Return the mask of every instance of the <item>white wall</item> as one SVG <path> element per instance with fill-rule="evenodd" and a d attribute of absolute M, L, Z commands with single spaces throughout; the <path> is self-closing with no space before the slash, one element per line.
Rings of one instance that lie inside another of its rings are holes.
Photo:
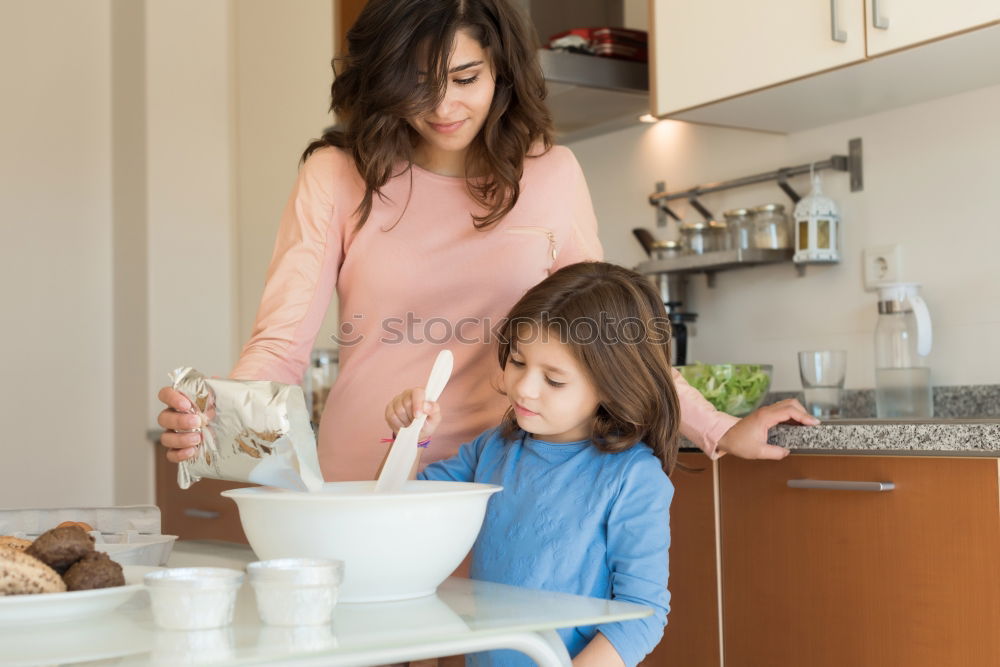
<path fill-rule="evenodd" d="M 114 398 L 112 411 L 114 438 L 112 465 L 115 504 L 139 504 L 149 502 L 152 479 L 151 446 L 144 436 L 149 424 L 146 412 L 149 399 L 149 279 L 147 155 L 146 68 L 146 4 L 131 0 L 111 0 L 111 71 L 112 185 L 112 288 L 113 333 L 112 338 L 113 394 Z"/>
<path fill-rule="evenodd" d="M 0 109 L 0 278 L 3 308 L 0 317 L 0 406 L 5 431 L 0 450 L 3 483 L 0 487 L 0 507 L 106 504 L 112 500 L 112 439 L 113 435 L 111 241 L 110 2 L 94 0 L 84 3 L 67 1 L 0 3 L 0 73 L 5 99 Z"/>
<path fill-rule="evenodd" d="M 846 173 L 823 172 L 825 192 L 839 202 L 844 222 L 843 261 L 839 266 L 809 267 L 800 279 L 791 264 L 745 269 L 718 274 L 717 287 L 709 290 L 702 275 L 692 280 L 692 307 L 700 316 L 688 358 L 710 362 L 747 361 L 775 364 L 774 389 L 799 390 L 795 351 L 805 349 L 839 348 L 848 350 L 848 388 L 874 387 L 872 336 L 876 322 L 876 295 L 862 290 L 861 251 L 866 247 L 898 242 L 903 247 L 903 278 L 921 283 L 933 317 L 935 341 L 931 359 L 935 385 L 1000 384 L 1000 277 L 996 271 L 1000 232 L 1000 160 L 999 87 L 992 87 L 790 135 L 777 135 L 664 121 L 652 126 L 640 126 L 571 144 L 588 178 L 608 259 L 632 266 L 645 259 L 630 230 L 641 225 L 655 229 L 655 214 L 646 201 L 657 180 L 666 180 L 668 190 L 680 190 L 705 182 L 735 178 L 846 153 L 848 139 L 860 136 L 864 142 L 864 192 L 850 193 Z M 703 198 L 703 203 L 714 212 L 773 201 L 791 204 L 775 184 L 736 189 Z M 808 191 L 807 176 L 793 180 L 801 193 Z M 683 205 L 676 208 L 684 217 L 698 215 Z"/>
<path fill-rule="evenodd" d="M 80 506 L 152 502 L 154 447 L 144 439 L 161 407 L 154 397 L 172 367 L 191 364 L 214 376 L 227 374 L 249 329 L 280 214 L 296 172 L 298 154 L 326 126 L 333 22 L 330 0 L 300 0 L 293 6 L 261 0 L 43 0 L 0 4 L 0 74 L 5 86 L 5 104 L 0 107 L 0 272 L 4 304 L 0 342 L 3 351 L 2 400 L 5 429 L 0 507 Z M 246 253 L 240 272 L 237 257 Z"/>
<path fill-rule="evenodd" d="M 180 365 L 191 365 L 210 375 L 226 376 L 251 328 L 281 212 L 297 172 L 298 158 L 309 139 L 319 135 L 326 122 L 332 46 L 332 3 L 327 0 L 299 0 L 292 5 L 261 0 L 183 0 L 149 0 L 147 12 L 148 53 L 150 318 L 149 425 L 162 407 L 155 398 L 156 390 L 166 382 L 166 372 Z"/>
<path fill-rule="evenodd" d="M 311 140 L 319 137 L 332 120 L 328 112 L 332 79 L 331 58 L 333 51 L 333 3 L 329 0 L 296 0 L 293 13 L 286 5 L 268 0 L 242 0 L 236 5 L 238 106 L 238 240 L 239 346 L 249 337 L 263 287 L 281 214 L 295 180 L 301 154 Z M 337 309 L 335 302 L 329 310 L 328 324 L 320 334 L 317 344 L 323 346 L 327 336 L 335 331 Z"/>
<path fill-rule="evenodd" d="M 147 3 L 147 111 L 150 353 L 149 422 L 152 426 L 161 406 L 155 399 L 156 388 L 166 384 L 168 371 L 187 364 L 213 375 L 224 374 L 235 348 L 235 177 L 235 101 L 233 11 L 230 1 L 152 0 Z"/>

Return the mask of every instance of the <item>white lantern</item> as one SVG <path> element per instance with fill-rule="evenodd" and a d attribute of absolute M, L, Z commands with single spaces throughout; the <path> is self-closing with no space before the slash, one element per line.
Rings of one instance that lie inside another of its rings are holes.
<path fill-rule="evenodd" d="M 840 217 L 837 205 L 832 199 L 822 194 L 819 174 L 815 173 L 812 178 L 812 191 L 797 203 L 794 210 L 795 238 L 795 253 L 792 260 L 797 264 L 816 263 L 835 263 L 840 261 L 839 243 L 840 235 Z"/>

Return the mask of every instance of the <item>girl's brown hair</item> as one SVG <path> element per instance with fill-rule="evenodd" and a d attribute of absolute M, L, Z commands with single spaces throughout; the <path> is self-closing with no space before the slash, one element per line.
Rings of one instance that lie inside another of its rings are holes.
<path fill-rule="evenodd" d="M 652 449 L 667 474 L 671 474 L 677 458 L 680 409 L 670 367 L 670 326 L 658 293 L 649 280 L 637 273 L 616 265 L 600 262 L 582 262 L 562 268 L 528 291 L 514 306 L 498 331 L 500 366 L 505 368 L 513 346 L 519 342 L 518 334 L 548 335 L 570 345 L 572 352 L 588 373 L 597 390 L 600 402 L 592 427 L 591 441 L 601 450 L 611 452 L 623 451 L 642 441 Z M 507 410 L 501 428 L 502 437 L 512 439 L 520 430 L 512 409 Z"/>
<path fill-rule="evenodd" d="M 413 151 L 419 136 L 406 120 L 432 109 L 444 98 L 448 82 L 448 61 L 457 30 L 466 30 L 489 55 L 495 79 L 495 92 L 485 123 L 468 150 L 466 168 L 478 178 L 466 180 L 469 195 L 486 213 L 472 218 L 476 228 L 487 228 L 507 214 L 518 200 L 525 156 L 536 145 L 549 150 L 553 135 L 551 116 L 544 102 L 547 89 L 537 57 L 535 32 L 509 0 L 369 0 L 347 35 L 347 55 L 334 61 L 331 109 L 339 122 L 305 150 L 303 160 L 320 147 L 335 146 L 349 151 L 365 184 L 365 194 L 356 211 L 361 227 L 371 214 L 374 196 L 383 196 L 380 190 L 395 174 L 401 160 L 411 166 Z"/>

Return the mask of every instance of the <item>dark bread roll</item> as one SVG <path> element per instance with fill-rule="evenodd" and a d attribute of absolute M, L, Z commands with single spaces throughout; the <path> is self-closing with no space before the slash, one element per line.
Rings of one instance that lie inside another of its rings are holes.
<path fill-rule="evenodd" d="M 80 527 L 76 525 L 57 527 L 43 533 L 25 551 L 61 574 L 86 554 L 94 551 L 94 539 Z"/>
<path fill-rule="evenodd" d="M 62 577 L 69 591 L 87 590 L 125 585 L 123 570 L 120 564 L 110 559 L 107 553 L 93 550 L 85 555 L 68 569 Z"/>

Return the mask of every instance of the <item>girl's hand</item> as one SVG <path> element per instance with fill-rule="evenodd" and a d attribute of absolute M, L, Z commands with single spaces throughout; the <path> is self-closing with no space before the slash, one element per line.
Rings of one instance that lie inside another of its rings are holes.
<path fill-rule="evenodd" d="M 198 446 L 202 441 L 201 427 L 206 424 L 206 416 L 196 411 L 186 396 L 167 385 L 158 392 L 158 399 L 167 406 L 158 416 L 157 423 L 167 431 L 161 435 L 160 442 L 167 450 L 166 456 L 169 461 L 178 463 L 195 455 Z M 210 414 L 214 413 L 214 406 L 209 406 Z"/>
<path fill-rule="evenodd" d="M 787 399 L 771 405 L 763 406 L 734 424 L 719 441 L 718 453 L 726 453 L 745 459 L 764 459 L 779 460 L 791 453 L 787 449 L 767 443 L 768 429 L 780 423 L 788 421 L 813 426 L 821 422 L 807 412 L 797 399 Z"/>
<path fill-rule="evenodd" d="M 410 425 L 419 414 L 426 414 L 427 418 L 418 437 L 421 442 L 430 437 L 439 425 L 441 420 L 440 408 L 438 402 L 425 401 L 425 390 L 422 386 L 405 391 L 393 398 L 387 406 L 385 412 L 386 423 L 394 434 L 403 428 Z"/>

